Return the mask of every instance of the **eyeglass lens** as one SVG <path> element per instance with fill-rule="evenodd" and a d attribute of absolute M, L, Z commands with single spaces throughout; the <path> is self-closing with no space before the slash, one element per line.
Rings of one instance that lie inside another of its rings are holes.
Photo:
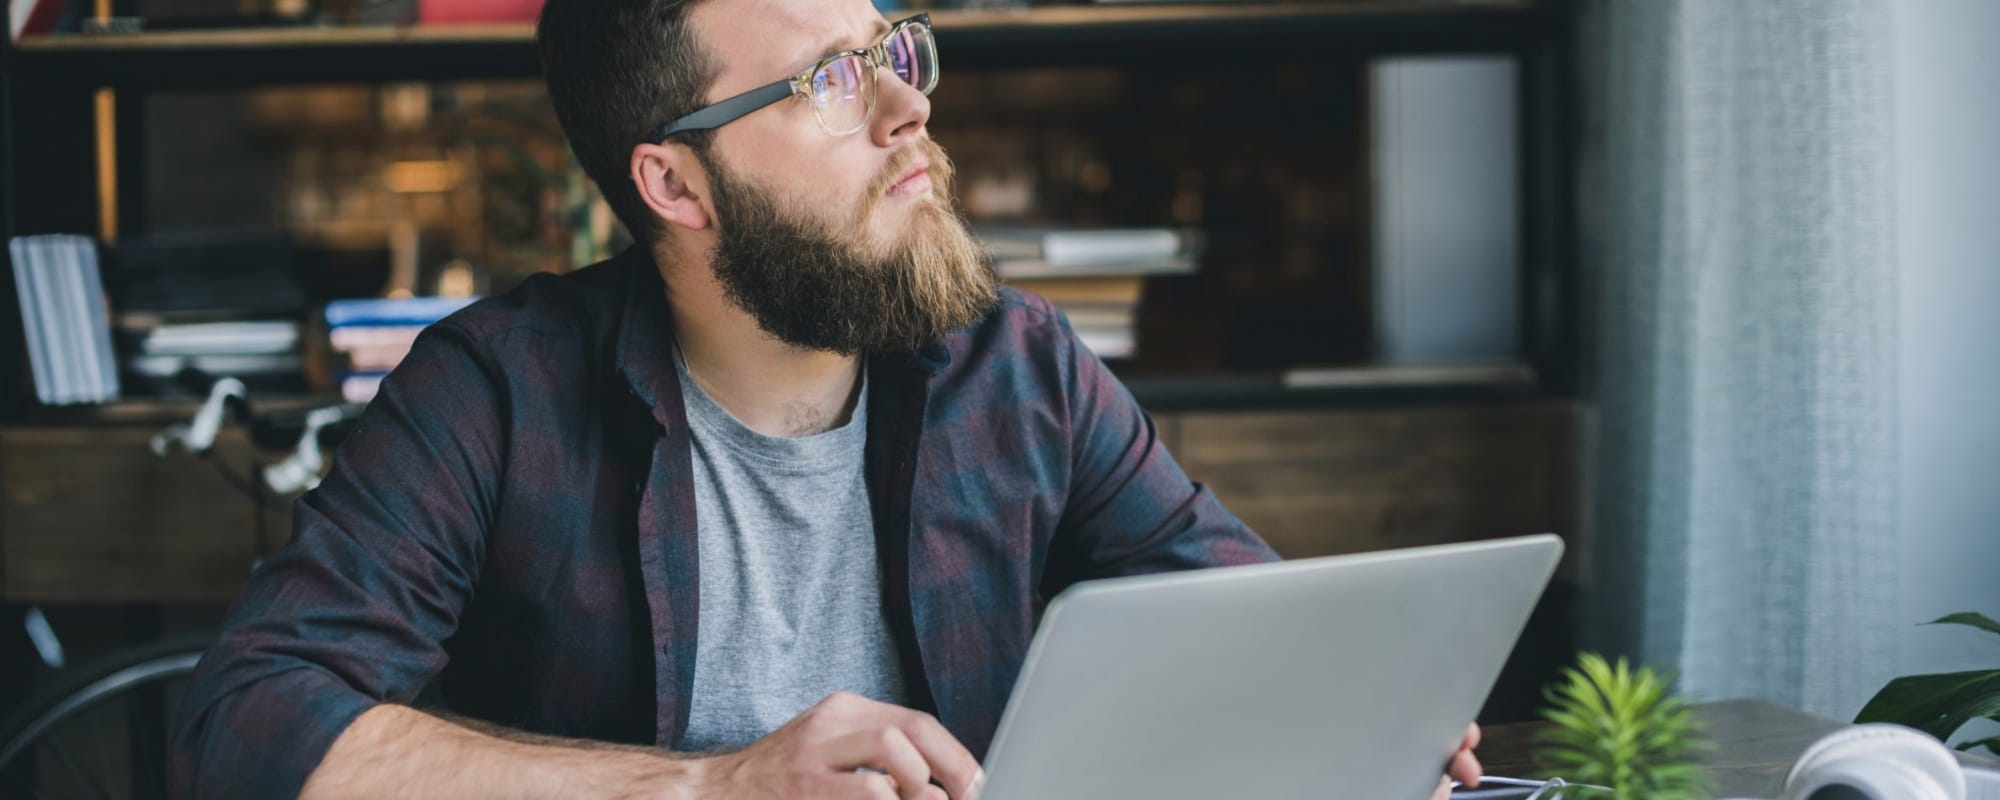
<path fill-rule="evenodd" d="M 825 65 L 812 75 L 811 98 L 823 124 L 829 131 L 840 133 L 854 130 L 865 124 L 869 108 L 872 106 L 876 88 L 873 71 L 862 56 L 850 56 L 837 59 Z"/>
<path fill-rule="evenodd" d="M 811 99 L 824 128 L 835 134 L 851 133 L 866 124 L 876 96 L 875 69 L 866 56 L 857 54 L 838 58 L 823 66 L 813 74 L 811 81 Z M 927 95 L 937 82 L 937 57 L 934 39 L 928 25 L 902 25 L 884 44 L 888 65 L 899 78 Z"/>
<path fill-rule="evenodd" d="M 934 87 L 937 79 L 937 56 L 935 42 L 931 29 L 926 25 L 908 25 L 896 31 L 885 44 L 891 67 L 897 76 L 927 95 Z"/>

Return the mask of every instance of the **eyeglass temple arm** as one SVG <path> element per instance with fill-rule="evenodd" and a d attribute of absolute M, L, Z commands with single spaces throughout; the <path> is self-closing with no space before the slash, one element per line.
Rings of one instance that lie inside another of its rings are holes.
<path fill-rule="evenodd" d="M 727 99 L 661 126 L 652 137 L 655 144 L 662 143 L 673 135 L 685 131 L 714 129 L 788 97 L 793 93 L 792 78 L 787 78 Z"/>

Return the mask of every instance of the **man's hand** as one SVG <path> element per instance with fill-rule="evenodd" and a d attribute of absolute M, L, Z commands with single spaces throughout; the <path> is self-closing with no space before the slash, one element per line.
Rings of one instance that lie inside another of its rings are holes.
<path fill-rule="evenodd" d="M 1467 786 L 1476 786 L 1482 776 L 1482 767 L 1473 752 L 1480 742 L 1481 732 L 1476 723 L 1470 725 L 1458 751 L 1454 754 L 1447 767 L 1447 775 L 1441 779 L 1439 786 L 1432 796 L 1432 800 L 1448 800 L 1451 788 L 1451 783 L 1454 779 Z"/>
<path fill-rule="evenodd" d="M 931 715 L 838 692 L 744 750 L 707 759 L 702 797 L 755 798 L 868 798 L 872 800 L 972 800 L 985 780 L 976 759 Z"/>

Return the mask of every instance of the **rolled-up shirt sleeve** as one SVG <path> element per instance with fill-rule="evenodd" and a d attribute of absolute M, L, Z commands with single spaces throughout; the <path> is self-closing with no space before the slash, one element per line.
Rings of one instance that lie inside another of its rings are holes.
<path fill-rule="evenodd" d="M 1279 558 L 1265 542 L 1223 506 L 1207 487 L 1190 479 L 1167 450 L 1151 418 L 1104 363 L 1076 337 L 1066 318 L 1058 316 L 1063 336 L 1071 462 L 1066 508 L 1055 541 L 1043 591 L 1051 596 L 1076 580 L 1272 561 Z"/>
<path fill-rule="evenodd" d="M 442 643 L 453 632 L 476 581 L 502 470 L 504 383 L 471 335 L 448 319 L 422 334 L 335 456 L 324 483 L 295 503 L 293 539 L 254 573 L 229 612 L 219 640 L 202 659 L 181 708 L 169 758 L 169 786 L 176 797 L 294 797 L 335 740 L 357 716 L 379 702 L 408 703 L 441 671 L 446 659 Z"/>

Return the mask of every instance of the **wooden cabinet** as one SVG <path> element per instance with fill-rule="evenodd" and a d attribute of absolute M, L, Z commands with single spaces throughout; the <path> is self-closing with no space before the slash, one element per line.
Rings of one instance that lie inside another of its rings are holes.
<path fill-rule="evenodd" d="M 1157 419 L 1180 463 L 1191 477 L 1210 486 L 1221 500 L 1287 557 L 1309 557 L 1542 532 L 1573 533 L 1577 515 L 1577 453 L 1579 414 L 1573 404 L 1551 400 L 1483 406 L 1161 414 Z"/>
<path fill-rule="evenodd" d="M 289 502 L 266 502 L 261 537 L 254 503 L 211 465 L 185 455 L 158 457 L 149 450 L 150 428 L 0 428 L 0 601 L 27 603 L 84 604 L 221 602 L 233 597 L 257 554 L 289 536 Z M 218 455 L 240 471 L 250 445 L 238 431 L 227 431 L 218 444 Z"/>
<path fill-rule="evenodd" d="M 1577 410 L 1568 402 L 1529 402 L 1443 407 L 1168 413 L 1155 418 L 1181 465 L 1287 557 L 1305 557 L 1542 532 L 1573 533 L 1577 511 Z M 290 500 L 266 502 L 261 533 L 255 505 L 210 465 L 187 456 L 157 457 L 147 447 L 150 429 L 107 427 L 0 428 L 0 601 L 52 603 L 189 603 L 226 601 L 234 594 L 254 559 L 289 536 Z M 232 431 L 219 443 L 220 456 L 241 471 L 249 444 Z"/>

